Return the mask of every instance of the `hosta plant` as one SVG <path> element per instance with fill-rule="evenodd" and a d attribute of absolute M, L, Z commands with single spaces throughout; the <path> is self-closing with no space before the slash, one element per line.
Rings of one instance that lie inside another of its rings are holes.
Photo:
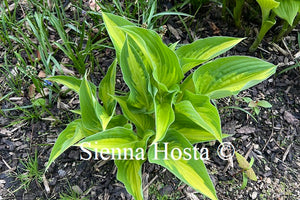
<path fill-rule="evenodd" d="M 72 145 L 79 146 L 88 156 L 87 149 L 95 152 L 103 159 L 113 159 L 118 168 L 117 179 L 123 182 L 128 192 L 137 200 L 143 199 L 141 172 L 142 166 L 145 161 L 163 166 L 184 182 L 211 199 L 217 199 L 215 189 L 199 153 L 193 146 L 194 144 L 214 140 L 221 142 L 228 135 L 221 133 L 221 122 L 217 108 L 212 104 L 211 100 L 233 95 L 258 83 L 272 75 L 276 71 L 276 66 L 256 58 L 241 56 L 235 56 L 213 59 L 238 44 L 243 39 L 228 37 L 213 37 L 199 40 L 176 49 L 176 45 L 166 46 L 156 32 L 138 27 L 121 17 L 106 13 L 102 13 L 105 25 L 116 52 L 116 60 L 109 68 L 107 73 L 98 87 L 89 81 L 86 74 L 82 80 L 72 77 L 58 76 L 47 79 L 64 84 L 79 94 L 80 104 L 80 110 L 81 118 L 71 122 L 59 136 L 52 150 L 47 167 L 64 151 Z M 115 95 L 115 78 L 117 65 L 119 65 L 125 82 L 129 88 L 129 92 L 122 96 Z M 120 106 L 123 115 L 115 115 L 116 103 Z M 191 74 L 184 76 L 192 69 L 198 65 L 202 65 Z"/>
<path fill-rule="evenodd" d="M 282 37 L 286 32 L 287 31 L 289 26 L 293 27 L 294 26 L 299 23 L 300 17 L 299 19 L 300 7 L 300 1 L 298 0 L 257 0 L 262 12 L 262 22 L 261 27 L 259 33 L 256 38 L 256 39 L 250 48 L 250 51 L 255 51 L 258 47 L 266 33 L 275 25 L 276 21 L 275 17 L 277 16 L 284 20 L 285 22 L 281 31 L 278 36 L 278 38 Z M 298 13 L 298 17 L 296 19 L 296 17 Z"/>

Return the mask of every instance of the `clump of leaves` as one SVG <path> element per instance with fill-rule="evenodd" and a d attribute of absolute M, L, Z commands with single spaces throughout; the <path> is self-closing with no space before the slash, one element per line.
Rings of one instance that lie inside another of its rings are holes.
<path fill-rule="evenodd" d="M 111 156 L 118 168 L 117 179 L 123 182 L 128 192 L 137 200 L 143 199 L 141 172 L 142 166 L 145 161 L 163 166 L 184 182 L 211 199 L 217 199 L 216 191 L 198 151 L 193 152 L 193 144 L 215 140 L 221 141 L 227 134 L 222 133 L 219 113 L 216 107 L 211 103 L 211 99 L 217 99 L 236 94 L 262 81 L 272 75 L 276 69 L 274 65 L 256 58 L 244 56 L 235 56 L 213 59 L 233 47 L 244 39 L 228 37 L 214 37 L 202 39 L 176 49 L 176 44 L 167 47 L 156 32 L 138 27 L 121 17 L 112 14 L 102 13 L 105 25 L 116 51 L 117 59 L 110 67 L 98 87 L 89 81 L 87 74 L 81 80 L 74 77 L 58 76 L 48 78 L 48 80 L 62 83 L 79 94 L 80 110 L 81 118 L 71 122 L 59 136 L 52 150 L 47 167 L 63 152 L 72 145 L 80 146 L 83 151 L 89 155 L 87 149 L 93 151 L 103 159 L 109 159 L 107 155 Z M 117 64 L 120 66 L 124 80 L 130 90 L 123 96 L 115 95 L 115 80 Z M 122 110 L 122 115 L 116 115 L 115 110 L 118 103 Z M 200 64 L 201 66 L 185 78 L 185 74 Z"/>
<path fill-rule="evenodd" d="M 259 115 L 261 106 L 262 107 L 265 108 L 271 108 L 272 106 L 268 101 L 262 100 L 252 100 L 252 99 L 248 97 L 244 97 L 243 99 L 254 112 L 257 115 Z"/>
<path fill-rule="evenodd" d="M 28 158 L 28 160 L 24 161 L 20 160 L 21 165 L 22 163 L 23 168 L 22 170 L 18 170 L 20 171 L 16 174 L 16 178 L 21 182 L 21 184 L 18 189 L 14 190 L 16 191 L 22 188 L 26 190 L 28 189 L 31 183 L 31 182 L 36 181 L 37 184 L 39 185 L 42 181 L 42 177 L 43 171 L 39 169 L 38 168 L 38 158 L 37 151 L 35 151 L 35 155 L 33 159 L 30 155 Z"/>
<path fill-rule="evenodd" d="M 237 152 L 235 152 L 235 155 L 238 162 L 240 168 L 242 168 L 243 179 L 243 183 L 241 187 L 241 189 L 244 189 L 246 186 L 249 178 L 250 180 L 257 181 L 257 178 L 255 173 L 253 169 L 252 170 L 252 166 L 254 162 L 253 156 L 251 159 L 250 163 L 240 154 Z"/>

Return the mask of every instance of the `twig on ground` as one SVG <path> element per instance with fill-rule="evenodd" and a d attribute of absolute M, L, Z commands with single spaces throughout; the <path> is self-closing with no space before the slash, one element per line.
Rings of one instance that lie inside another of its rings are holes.
<path fill-rule="evenodd" d="M 158 175 L 154 175 L 156 176 L 143 188 L 143 192 L 144 191 L 158 178 Z M 166 170 L 167 169 L 163 169 L 161 173 L 161 174 L 165 172 Z"/>
<path fill-rule="evenodd" d="M 272 46 L 275 48 L 281 53 L 285 56 L 288 56 L 290 54 L 288 52 L 283 49 L 278 45 L 276 43 L 272 43 Z"/>
<path fill-rule="evenodd" d="M 270 52 L 266 50 L 261 47 L 259 47 L 257 48 L 263 51 L 268 54 L 272 54 Z"/>
<path fill-rule="evenodd" d="M 244 159 L 247 159 L 252 150 L 254 146 L 253 143 L 247 152 L 244 157 L 246 158 Z"/>
<path fill-rule="evenodd" d="M 190 192 L 188 192 L 185 188 L 184 192 L 188 198 L 188 199 L 193 200 L 199 200 L 199 199 L 194 193 Z"/>
<path fill-rule="evenodd" d="M 13 171 L 14 169 L 11 167 L 10 166 L 2 157 L 2 161 L 6 166 L 9 170 L 9 171 Z"/>
<path fill-rule="evenodd" d="M 293 144 L 292 142 L 287 148 L 283 156 L 282 161 L 283 162 L 284 162 L 287 156 L 290 151 L 291 148 Z"/>
<path fill-rule="evenodd" d="M 294 60 L 294 57 L 290 51 L 286 43 L 284 37 L 282 40 L 283 44 L 286 49 L 286 50 L 293 60 Z"/>
<path fill-rule="evenodd" d="M 142 177 L 143 189 L 145 186 L 147 182 L 148 184 L 149 174 L 147 173 L 143 173 Z M 144 200 L 145 198 L 147 200 L 149 197 L 149 190 L 147 189 L 143 191 Z"/>
<path fill-rule="evenodd" d="M 47 193 L 49 194 L 50 192 L 50 188 L 47 180 L 45 176 L 45 173 L 42 177 L 44 186 Z"/>
<path fill-rule="evenodd" d="M 17 127 L 11 130 L 10 133 L 12 134 L 13 133 L 22 127 L 28 124 L 27 122 L 22 124 L 17 125 Z M 14 139 L 12 139 L 12 141 L 17 141 Z M 19 140 L 18 138 L 17 140 Z"/>
<path fill-rule="evenodd" d="M 272 114 L 272 130 L 271 134 L 268 139 L 266 143 L 262 149 L 262 153 L 264 151 L 266 147 L 269 143 L 274 134 L 274 120 L 273 111 Z"/>
<path fill-rule="evenodd" d="M 224 174 L 229 168 L 229 167 L 233 168 L 233 162 L 232 158 L 229 158 L 226 166 L 223 171 Z"/>

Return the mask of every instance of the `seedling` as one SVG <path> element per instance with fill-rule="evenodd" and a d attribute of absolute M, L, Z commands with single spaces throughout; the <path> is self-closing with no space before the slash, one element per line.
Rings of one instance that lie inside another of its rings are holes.
<path fill-rule="evenodd" d="M 242 168 L 242 170 L 241 172 L 243 176 L 243 182 L 241 188 L 242 189 L 243 189 L 247 186 L 248 178 L 251 180 L 256 181 L 257 181 L 257 178 L 255 173 L 253 169 L 252 170 L 252 166 L 254 162 L 253 156 L 251 159 L 250 163 L 240 154 L 236 152 L 235 151 L 236 158 L 238 162 L 240 168 Z"/>
<path fill-rule="evenodd" d="M 248 102 L 248 106 L 253 110 L 256 115 L 259 115 L 260 111 L 260 107 L 267 108 L 271 108 L 272 106 L 268 101 L 262 100 L 255 100 L 255 101 L 248 97 L 244 97 L 242 98 L 247 104 Z"/>

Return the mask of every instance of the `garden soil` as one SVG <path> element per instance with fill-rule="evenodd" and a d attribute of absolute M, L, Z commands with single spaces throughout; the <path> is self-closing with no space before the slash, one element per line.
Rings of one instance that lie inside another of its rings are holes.
<path fill-rule="evenodd" d="M 236 97 L 220 99 L 215 102 L 220 111 L 223 133 L 233 134 L 224 140 L 233 144 L 236 151 L 249 159 L 254 158 L 253 168 L 258 178 L 257 182 L 249 180 L 245 189 L 240 189 L 242 184 L 242 174 L 235 158 L 230 161 L 221 160 L 217 154 L 218 142 L 198 144 L 198 148 L 205 147 L 209 149 L 209 158 L 205 163 L 216 189 L 219 199 L 253 199 L 282 200 L 299 199 L 300 195 L 299 175 L 300 163 L 299 153 L 300 149 L 299 137 L 300 129 L 300 74 L 299 67 L 280 74 L 279 72 L 294 64 L 299 51 L 297 36 L 300 26 L 296 27 L 292 32 L 277 44 L 272 43 L 273 35 L 279 30 L 280 26 L 271 30 L 263 41 L 258 50 L 249 54 L 248 49 L 255 37 L 260 24 L 253 22 L 245 22 L 244 29 L 238 29 L 229 21 L 222 19 L 221 14 L 221 8 L 216 5 L 205 5 L 190 23 L 188 33 L 179 18 L 175 16 L 169 18 L 165 26 L 166 32 L 163 38 L 165 43 L 190 43 L 190 37 L 197 39 L 212 36 L 223 36 L 246 37 L 244 41 L 228 52 L 220 56 L 241 55 L 255 56 L 278 66 L 277 73 L 260 84 L 242 92 Z M 52 121 L 48 113 L 44 113 L 39 120 L 22 121 L 11 126 L 7 126 L 25 114 L 19 111 L 4 112 L 0 119 L 0 199 L 18 199 L 22 200 L 45 199 L 59 199 L 60 194 L 71 194 L 77 193 L 79 197 L 90 199 L 101 199 L 106 200 L 131 199 L 123 184 L 116 180 L 117 169 L 112 160 L 106 161 L 93 159 L 86 161 L 80 159 L 81 150 L 77 147 L 70 148 L 59 157 L 40 180 L 33 180 L 25 190 L 17 176 L 27 171 L 22 162 L 34 157 L 36 151 L 39 170 L 44 170 L 51 151 L 52 145 L 60 132 L 67 126 L 64 124 L 79 117 L 67 110 L 79 108 L 78 96 L 70 92 L 65 95 L 59 97 L 59 101 L 49 109 L 60 122 Z M 206 199 L 200 193 L 196 192 L 162 167 L 145 162 L 142 173 L 145 199 Z M 241 98 L 249 97 L 255 101 L 265 100 L 272 104 L 272 108 L 262 108 L 256 121 L 243 111 L 254 114 L 252 110 Z M 114 53 L 111 49 L 98 53 L 101 58 L 100 68 L 105 71 L 114 58 Z M 25 106 L 30 104 L 28 95 L 14 98 L 16 104 Z M 97 85 L 103 76 L 100 70 L 95 70 L 90 78 Z M 15 107 L 9 102 L 4 100 L 0 102 L 1 109 Z M 119 72 L 117 89 L 126 88 Z M 5 81 L 5 77 L 0 74 L 0 80 Z"/>

